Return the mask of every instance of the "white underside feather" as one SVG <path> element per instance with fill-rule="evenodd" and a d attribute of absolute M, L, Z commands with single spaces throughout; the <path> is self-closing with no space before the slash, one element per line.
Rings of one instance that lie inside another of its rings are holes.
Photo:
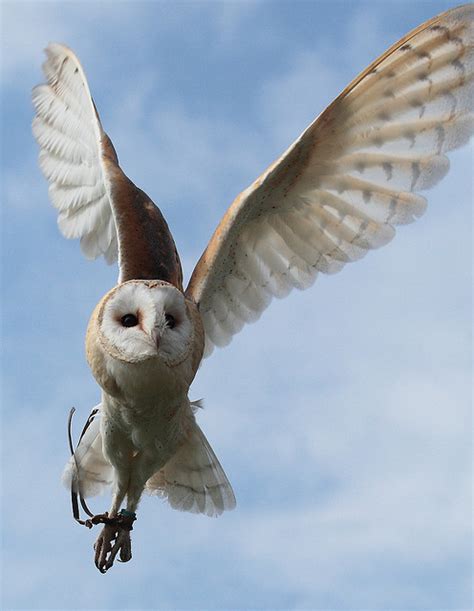
<path fill-rule="evenodd" d="M 161 496 L 167 499 L 172 508 L 182 511 L 204 514 L 210 516 L 216 516 L 227 510 L 231 510 L 236 506 L 235 498 L 232 488 L 217 458 L 200 428 L 196 424 L 187 441 L 177 452 L 164 468 L 148 480 L 146 487 L 147 492 Z"/>
<path fill-rule="evenodd" d="M 95 111 L 85 75 L 79 61 L 72 51 L 63 45 L 51 44 L 46 49 L 47 59 L 42 67 L 48 82 L 33 89 L 33 102 L 37 111 L 33 123 L 33 133 L 40 146 L 40 166 L 50 185 L 49 193 L 54 206 L 60 211 L 58 222 L 59 227 L 65 238 L 80 238 L 82 250 L 87 257 L 93 259 L 103 255 L 108 263 L 115 262 L 118 254 L 116 230 L 109 199 L 105 186 L 103 165 L 101 161 L 102 151 L 101 139 L 102 129 Z"/>

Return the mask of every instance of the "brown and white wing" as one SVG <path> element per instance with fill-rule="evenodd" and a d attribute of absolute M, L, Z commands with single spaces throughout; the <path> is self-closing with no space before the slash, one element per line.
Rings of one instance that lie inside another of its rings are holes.
<path fill-rule="evenodd" d="M 223 218 L 195 269 L 186 292 L 198 303 L 206 331 L 206 355 L 215 346 L 225 346 L 245 323 L 256 320 L 274 296 L 283 297 L 293 288 L 304 289 L 313 283 L 319 272 L 332 273 L 393 239 L 396 225 L 410 223 L 423 214 L 427 201 L 417 192 L 433 187 L 446 173 L 450 165 L 445 153 L 468 142 L 474 130 L 473 104 L 474 4 L 451 10 L 423 24 L 393 46 L 359 75 L 307 129 L 295 143 L 248 188 L 237 197 Z"/>
<path fill-rule="evenodd" d="M 181 288 L 182 279 L 180 262 L 169 229 L 160 212 L 150 199 L 127 178 L 120 168 L 113 145 L 101 125 L 82 66 L 73 51 L 64 45 L 53 43 L 46 48 L 47 57 L 43 69 L 47 82 L 34 88 L 33 97 L 36 115 L 33 121 L 33 133 L 40 147 L 40 166 L 49 183 L 50 198 L 58 211 L 58 226 L 66 238 L 80 238 L 81 248 L 87 258 L 94 259 L 103 255 L 110 264 L 119 256 L 120 280 L 147 278 L 166 280 Z"/>

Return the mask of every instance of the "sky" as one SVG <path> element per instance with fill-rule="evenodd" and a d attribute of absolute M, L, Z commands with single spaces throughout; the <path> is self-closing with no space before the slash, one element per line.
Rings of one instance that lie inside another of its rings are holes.
<path fill-rule="evenodd" d="M 96 303 L 116 282 L 117 268 L 83 259 L 77 242 L 65 240 L 59 233 L 31 133 L 31 88 L 41 81 L 42 50 L 50 40 L 69 44 L 81 59 L 104 126 L 111 137 L 125 173 L 159 205 L 173 231 L 187 278 L 229 203 L 279 155 L 362 68 L 413 27 L 455 5 L 450 1 L 370 2 L 17 2 L 1 2 L 2 138 L 2 456 L 3 609 L 197 609 L 456 610 L 471 608 L 471 542 L 472 172 L 472 146 L 451 153 L 451 173 L 428 194 L 429 209 L 418 223 L 400 228 L 392 243 L 331 277 L 320 277 L 311 289 L 274 301 L 258 322 L 243 329 L 226 349 L 217 349 L 202 365 L 189 395 L 205 402 L 198 419 L 233 485 L 238 508 L 216 519 L 176 512 L 152 496 L 143 499 L 133 534 L 133 559 L 102 576 L 92 564 L 92 544 L 98 534 L 76 525 L 70 513 L 69 495 L 59 481 L 67 457 L 66 422 L 70 406 L 77 407 L 77 431 L 101 395 L 85 361 L 83 342 L 87 321 Z M 109 506 L 109 498 L 96 498 L 90 503 L 97 513 Z"/>

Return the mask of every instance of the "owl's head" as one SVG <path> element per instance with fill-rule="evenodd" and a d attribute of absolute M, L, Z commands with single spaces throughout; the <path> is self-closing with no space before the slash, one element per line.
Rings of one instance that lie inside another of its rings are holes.
<path fill-rule="evenodd" d="M 102 299 L 90 322 L 94 325 L 96 336 L 105 352 L 114 358 L 130 363 L 135 363 L 158 358 L 169 366 L 177 365 L 187 358 L 193 346 L 193 323 L 183 294 L 175 287 L 167 282 L 154 280 L 132 280 L 116 286 Z"/>

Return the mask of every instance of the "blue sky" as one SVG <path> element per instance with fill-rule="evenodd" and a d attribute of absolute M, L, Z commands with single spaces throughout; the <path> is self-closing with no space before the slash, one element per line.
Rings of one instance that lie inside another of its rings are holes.
<path fill-rule="evenodd" d="M 429 211 L 416 224 L 401 228 L 393 243 L 329 278 L 320 277 L 312 289 L 272 303 L 259 322 L 244 329 L 225 350 L 218 350 L 203 364 L 190 393 L 193 399 L 205 397 L 200 422 L 235 488 L 238 509 L 216 520 L 175 512 L 154 497 L 143 499 L 133 536 L 134 558 L 103 576 L 92 565 L 92 544 L 97 534 L 77 526 L 70 517 L 69 495 L 60 485 L 60 473 L 67 458 L 66 421 L 70 406 L 78 408 L 77 429 L 100 397 L 84 359 L 83 336 L 95 302 L 116 282 L 116 268 L 83 260 L 78 245 L 60 237 L 31 134 L 31 87 L 41 81 L 42 50 L 50 40 L 69 44 L 81 58 L 104 125 L 114 142 L 124 171 L 159 204 L 175 236 L 187 278 L 230 201 L 275 159 L 362 68 L 410 29 L 455 4 L 447 2 L 2 2 L 2 82 L 3 414 L 3 609 L 339 609 L 402 610 L 471 608 L 471 469 L 472 147 L 451 154 L 452 169 L 444 181 L 428 193 Z M 96 511 L 104 510 L 110 501 L 102 497 L 91 503 Z"/>

